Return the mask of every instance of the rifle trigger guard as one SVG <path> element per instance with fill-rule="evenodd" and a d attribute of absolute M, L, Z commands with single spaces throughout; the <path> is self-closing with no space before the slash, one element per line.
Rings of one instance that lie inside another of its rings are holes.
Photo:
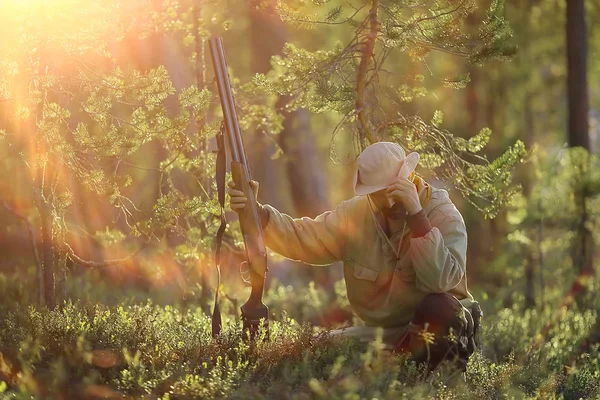
<path fill-rule="evenodd" d="M 242 278 L 243 281 L 247 284 L 251 284 L 250 275 L 250 270 L 249 265 L 247 261 L 243 261 L 240 265 L 240 274 Z"/>

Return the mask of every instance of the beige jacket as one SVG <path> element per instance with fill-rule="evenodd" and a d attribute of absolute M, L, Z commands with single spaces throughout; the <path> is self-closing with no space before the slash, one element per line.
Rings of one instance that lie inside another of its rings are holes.
<path fill-rule="evenodd" d="M 264 232 L 266 245 L 275 252 L 291 259 L 314 265 L 325 265 L 342 260 L 349 301 L 354 311 L 367 325 L 388 328 L 407 326 L 413 316 L 416 307 L 428 293 L 449 292 L 458 298 L 466 308 L 474 301 L 467 289 L 466 266 L 467 235 L 464 220 L 445 190 L 432 188 L 430 199 L 423 209 L 432 227 L 423 237 L 412 237 L 409 226 L 405 226 L 405 235 L 401 238 L 401 230 L 393 233 L 389 239 L 396 249 L 401 239 L 399 260 L 376 223 L 376 218 L 381 217 L 378 211 L 373 212 L 366 196 L 358 196 L 343 202 L 332 211 L 328 211 L 314 218 L 293 218 L 268 205 L 263 206 L 270 214 Z"/>

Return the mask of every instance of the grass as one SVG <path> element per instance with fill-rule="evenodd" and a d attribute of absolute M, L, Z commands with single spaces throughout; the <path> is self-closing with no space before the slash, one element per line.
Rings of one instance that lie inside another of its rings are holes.
<path fill-rule="evenodd" d="M 61 310 L 51 311 L 28 306 L 27 295 L 13 278 L 3 276 L 0 280 L 1 300 L 0 317 L 3 322 L 0 332 L 0 390 L 2 398 L 18 399 L 125 398 L 169 399 L 207 399 L 220 398 L 243 399 L 430 399 L 465 399 L 536 398 L 559 399 L 600 398 L 600 350 L 598 344 L 589 341 L 597 320 L 598 301 L 592 289 L 584 312 L 575 308 L 561 313 L 549 305 L 543 311 L 520 311 L 518 307 L 487 310 L 483 335 L 484 348 L 470 359 L 465 382 L 450 384 L 448 373 L 442 370 L 432 378 L 403 357 L 387 353 L 379 340 L 364 346 L 354 340 L 329 337 L 324 330 L 295 319 L 294 314 L 306 316 L 305 304 L 307 296 L 314 296 L 314 287 L 287 292 L 283 297 L 279 289 L 270 290 L 266 300 L 274 310 L 279 310 L 278 301 L 284 298 L 288 313 L 278 311 L 270 323 L 270 341 L 242 342 L 238 317 L 231 307 L 225 316 L 223 336 L 214 341 L 210 333 L 210 319 L 200 304 L 160 305 L 148 300 L 140 303 L 141 294 L 123 293 L 123 302 L 103 305 L 102 298 L 92 299 L 80 293 L 82 300 L 66 304 Z M 90 279 L 82 277 L 71 286 L 84 290 Z M 321 301 L 322 305 L 344 303 L 340 300 Z M 95 284 L 98 294 L 107 289 Z"/>

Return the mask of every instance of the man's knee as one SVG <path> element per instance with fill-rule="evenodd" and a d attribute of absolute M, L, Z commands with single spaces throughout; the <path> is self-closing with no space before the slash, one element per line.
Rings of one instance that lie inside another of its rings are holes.
<path fill-rule="evenodd" d="M 458 300 L 453 296 L 447 293 L 437 293 L 428 295 L 417 307 L 412 322 L 418 329 L 410 334 L 410 348 L 414 360 L 418 362 L 427 362 L 433 369 L 443 360 L 455 361 L 460 370 L 464 371 L 469 357 L 472 351 L 469 346 L 469 332 L 472 328 L 464 309 Z M 432 341 L 425 340 L 425 336 L 418 331 L 426 331 L 433 334 Z"/>
<path fill-rule="evenodd" d="M 427 323 L 427 330 L 434 333 L 447 334 L 450 328 L 454 329 L 456 334 L 461 334 L 464 327 L 464 322 L 463 308 L 457 299 L 453 296 L 447 293 L 433 293 L 426 296 L 422 302 L 416 307 L 412 323 L 424 328 Z"/>

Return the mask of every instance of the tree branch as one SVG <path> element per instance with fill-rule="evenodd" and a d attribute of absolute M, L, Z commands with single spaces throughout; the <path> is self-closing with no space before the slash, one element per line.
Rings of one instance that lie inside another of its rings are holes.
<path fill-rule="evenodd" d="M 143 245 L 129 256 L 124 258 L 119 259 L 107 260 L 100 262 L 85 260 L 78 256 L 70 246 L 70 245 L 65 242 L 63 244 L 65 248 L 70 259 L 78 264 L 93 268 L 100 268 L 105 267 L 116 266 L 122 264 L 131 260 L 136 257 L 139 252 L 146 246 Z"/>

